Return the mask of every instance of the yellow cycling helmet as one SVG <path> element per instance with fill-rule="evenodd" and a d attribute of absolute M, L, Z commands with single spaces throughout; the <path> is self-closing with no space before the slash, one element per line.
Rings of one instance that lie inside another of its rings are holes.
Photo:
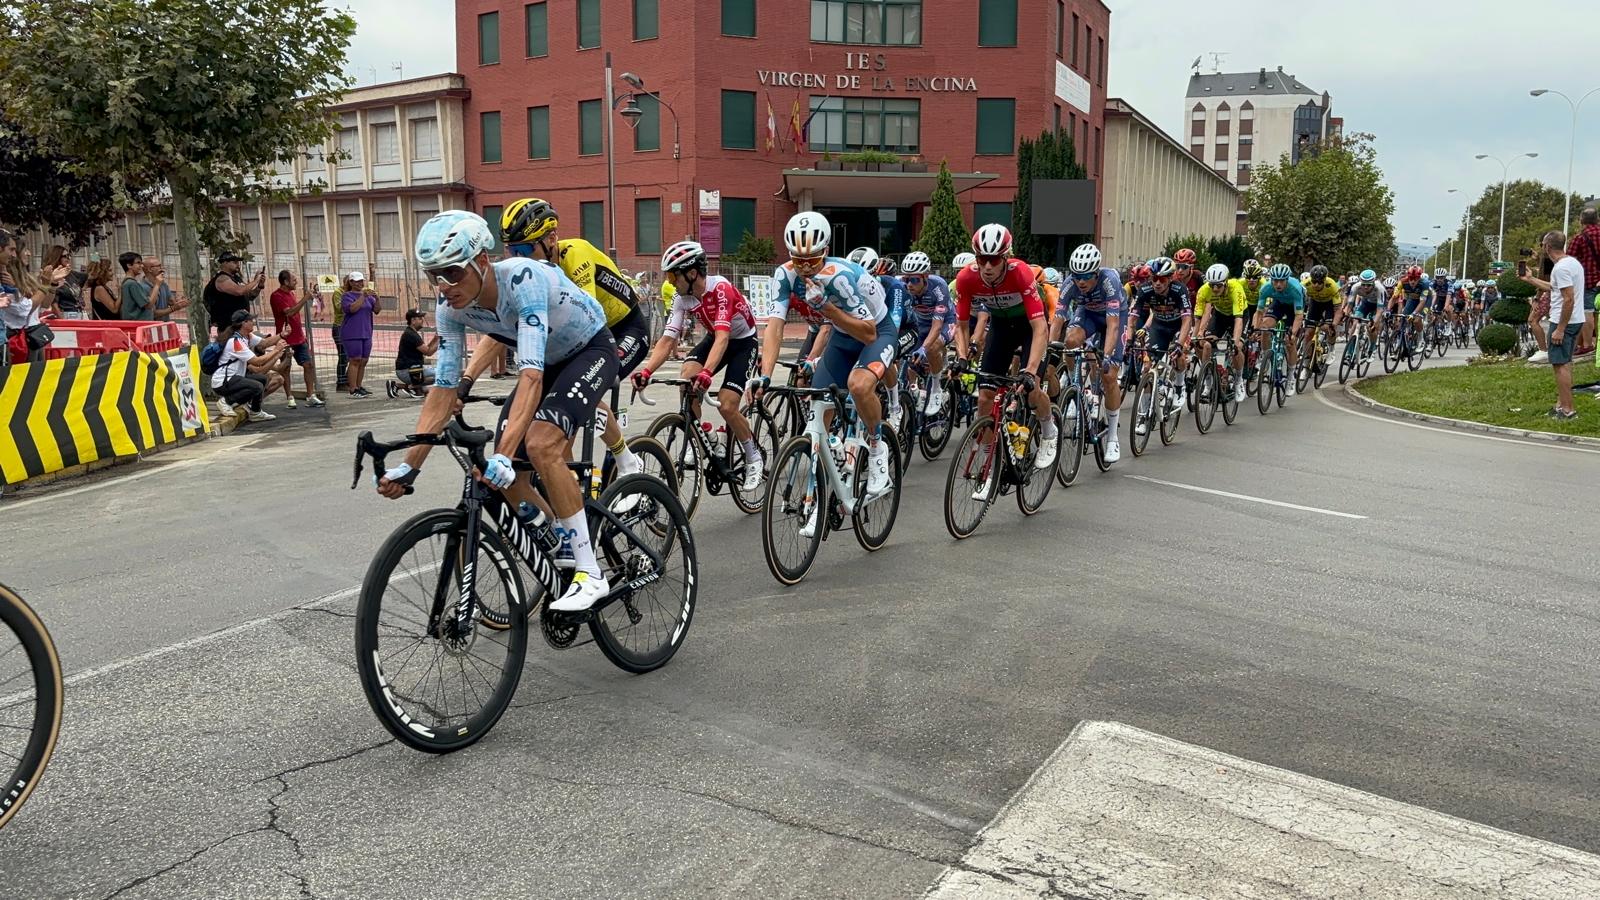
<path fill-rule="evenodd" d="M 553 231 L 558 226 L 558 218 L 553 206 L 540 198 L 527 198 L 515 201 L 505 208 L 501 220 L 501 227 L 506 243 L 532 243 Z"/>

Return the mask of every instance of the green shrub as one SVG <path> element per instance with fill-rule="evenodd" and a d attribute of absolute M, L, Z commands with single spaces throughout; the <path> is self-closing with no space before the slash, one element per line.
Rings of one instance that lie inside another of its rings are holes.
<path fill-rule="evenodd" d="M 1537 291 L 1535 287 L 1517 277 L 1514 266 L 1498 278 L 1496 284 L 1501 296 L 1505 298 L 1516 299 L 1527 299 L 1533 297 Z"/>
<path fill-rule="evenodd" d="M 730 254 L 724 257 L 722 261 L 733 265 L 748 266 L 764 265 L 772 263 L 775 252 L 774 241 L 770 238 L 758 237 L 746 230 L 737 248 Z"/>
<path fill-rule="evenodd" d="M 902 158 L 894 153 L 880 150 L 865 150 L 857 152 L 842 153 L 838 159 L 844 163 L 897 163 L 902 162 Z"/>
<path fill-rule="evenodd" d="M 1490 318 L 1495 322 L 1513 326 L 1526 322 L 1531 311 L 1531 305 L 1524 299 L 1501 298 L 1491 306 L 1489 313 Z"/>
<path fill-rule="evenodd" d="M 1509 325 L 1496 322 L 1485 326 L 1480 332 L 1477 339 L 1480 350 L 1484 353 L 1497 356 L 1506 354 L 1516 342 L 1516 331 Z"/>

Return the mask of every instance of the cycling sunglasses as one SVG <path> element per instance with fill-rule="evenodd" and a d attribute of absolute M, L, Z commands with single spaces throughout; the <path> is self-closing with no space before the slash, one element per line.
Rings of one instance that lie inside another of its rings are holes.
<path fill-rule="evenodd" d="M 977 255 L 976 260 L 980 265 L 989 266 L 1000 264 L 1004 262 L 1006 257 L 1002 255 Z"/>
<path fill-rule="evenodd" d="M 535 244 L 531 243 L 511 243 L 506 245 L 508 250 L 513 256 L 520 257 L 533 257 Z"/>
<path fill-rule="evenodd" d="M 469 269 L 468 266 L 456 265 L 434 269 L 424 269 L 424 276 L 430 281 L 442 286 L 453 287 L 460 283 Z"/>
<path fill-rule="evenodd" d="M 908 284 L 919 284 L 927 280 L 925 275 L 908 275 L 903 277 L 903 281 Z"/>

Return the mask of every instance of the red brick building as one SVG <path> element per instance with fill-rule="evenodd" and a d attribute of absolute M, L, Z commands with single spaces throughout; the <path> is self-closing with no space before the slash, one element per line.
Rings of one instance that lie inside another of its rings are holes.
<path fill-rule="evenodd" d="M 801 209 L 819 209 L 835 221 L 840 248 L 867 243 L 902 252 L 916 234 L 941 159 L 951 166 L 968 225 L 1009 220 L 1016 184 L 1015 141 L 1055 126 L 1071 129 L 1090 178 L 1100 178 L 1110 11 L 1098 0 L 686 0 L 676 5 L 644 0 L 457 0 L 457 61 L 470 89 L 464 116 L 467 174 L 475 206 L 489 218 L 518 196 L 539 195 L 557 205 L 564 233 L 611 246 L 606 233 L 605 66 L 608 53 L 614 69 L 615 110 L 637 105 L 633 119 L 615 112 L 616 252 L 625 268 L 646 268 L 665 244 L 689 235 L 731 253 L 745 231 L 777 239 L 786 218 Z M 894 152 L 908 171 L 851 171 L 838 157 L 865 149 Z M 637 75 L 643 91 L 621 79 L 623 72 Z"/>

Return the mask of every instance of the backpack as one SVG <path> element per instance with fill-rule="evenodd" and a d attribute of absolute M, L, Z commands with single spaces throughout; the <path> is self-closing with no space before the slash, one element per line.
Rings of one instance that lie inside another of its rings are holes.
<path fill-rule="evenodd" d="M 222 343 L 213 341 L 203 348 L 200 354 L 200 368 L 203 375 L 210 376 L 214 374 L 220 364 L 223 348 Z"/>

